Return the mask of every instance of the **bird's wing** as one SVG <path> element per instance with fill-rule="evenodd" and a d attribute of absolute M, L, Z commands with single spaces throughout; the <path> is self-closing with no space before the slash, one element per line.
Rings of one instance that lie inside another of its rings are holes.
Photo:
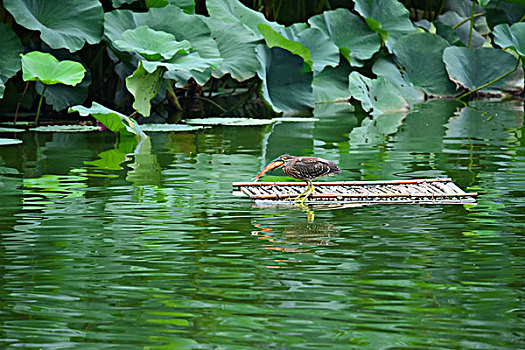
<path fill-rule="evenodd" d="M 297 171 L 303 176 L 307 178 L 314 178 L 330 174 L 335 174 L 339 172 L 339 168 L 332 162 L 327 160 L 314 157 L 300 157 L 295 164 Z"/>

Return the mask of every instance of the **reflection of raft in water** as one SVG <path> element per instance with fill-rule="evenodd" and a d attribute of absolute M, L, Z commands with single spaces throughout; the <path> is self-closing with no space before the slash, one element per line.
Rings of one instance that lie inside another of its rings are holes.
<path fill-rule="evenodd" d="M 305 204 L 337 204 L 341 205 L 352 204 L 476 204 L 477 193 L 466 193 L 448 178 L 441 179 L 422 179 L 387 181 L 355 181 L 333 182 L 316 182 L 314 191 L 308 198 Z M 306 188 L 306 183 L 294 182 L 233 182 L 234 195 L 247 196 L 254 200 L 257 205 L 278 205 L 301 194 Z"/>

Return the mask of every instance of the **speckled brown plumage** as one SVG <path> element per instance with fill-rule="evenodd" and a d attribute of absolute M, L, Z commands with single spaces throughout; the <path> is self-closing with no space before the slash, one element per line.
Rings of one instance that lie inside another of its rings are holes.
<path fill-rule="evenodd" d="M 283 155 L 278 158 L 284 161 L 282 169 L 285 175 L 298 179 L 304 180 L 311 185 L 312 180 L 319 177 L 339 174 L 340 169 L 334 162 L 318 157 L 298 157 L 287 155 Z"/>
<path fill-rule="evenodd" d="M 298 157 L 284 154 L 270 162 L 254 179 L 255 182 L 264 174 L 268 171 L 281 167 L 284 174 L 293 178 L 307 181 L 307 189 L 293 200 L 302 205 L 306 199 L 311 195 L 314 190 L 312 180 L 319 177 L 324 176 L 336 175 L 340 173 L 340 169 L 334 162 L 324 159 L 316 157 Z"/>

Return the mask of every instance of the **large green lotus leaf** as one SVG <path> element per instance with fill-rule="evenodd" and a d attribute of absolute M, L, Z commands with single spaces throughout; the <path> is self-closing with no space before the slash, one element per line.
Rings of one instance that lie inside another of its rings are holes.
<path fill-rule="evenodd" d="M 409 110 L 409 105 L 401 95 L 394 85 L 387 80 L 381 77 L 374 79 L 367 78 L 354 70 L 349 77 L 349 89 L 352 97 L 360 101 L 362 106 L 365 111 L 369 112 L 373 115 L 378 115 L 387 112 L 394 112 Z"/>
<path fill-rule="evenodd" d="M 201 58 L 197 52 L 193 52 L 188 55 L 177 55 L 167 61 L 143 61 L 141 62 L 145 70 L 152 74 L 158 67 L 163 67 L 167 69 L 167 71 L 163 78 L 175 80 L 176 86 L 183 87 L 188 80 L 193 77 L 200 84 L 204 84 L 207 80 L 207 71 L 211 68 L 215 69 L 217 59 L 209 60 Z"/>
<path fill-rule="evenodd" d="M 402 72 L 403 78 L 414 86 L 422 90 L 429 95 L 440 96 L 453 96 L 456 92 L 454 85 L 448 78 L 442 58 L 444 49 L 448 46 L 448 42 L 444 39 L 434 34 L 428 33 L 412 33 L 399 38 L 393 48 L 395 62 Z"/>
<path fill-rule="evenodd" d="M 139 0 L 112 0 L 112 3 L 114 8 L 118 8 L 124 4 L 130 4 Z"/>
<path fill-rule="evenodd" d="M 8 145 L 12 145 L 19 144 L 23 142 L 22 140 L 14 139 L 4 138 L 0 138 L 0 146 Z"/>
<path fill-rule="evenodd" d="M 85 107 L 81 105 L 73 106 L 69 108 L 68 113 L 78 112 L 82 116 L 86 116 L 90 115 L 101 122 L 103 124 L 110 130 L 114 132 L 118 132 L 122 134 L 134 134 L 140 137 L 146 137 L 139 125 L 135 120 L 116 111 L 114 111 L 106 107 L 95 102 L 93 102 L 90 108 Z"/>
<path fill-rule="evenodd" d="M 236 81 L 243 81 L 253 77 L 256 73 L 260 65 L 256 55 L 255 48 L 259 39 L 247 28 L 239 22 L 224 22 L 210 17 L 207 22 L 223 59 L 223 64 L 212 73 L 215 78 L 220 78 L 229 73 Z"/>
<path fill-rule="evenodd" d="M 161 67 L 157 68 L 154 72 L 150 73 L 143 68 L 142 62 L 140 62 L 138 67 L 133 74 L 133 75 L 126 78 L 126 86 L 128 90 L 134 97 L 133 108 L 138 111 L 142 115 L 148 117 L 150 114 L 151 104 L 151 100 L 155 97 L 158 92 L 162 82 L 162 78 L 166 70 L 165 68 Z"/>
<path fill-rule="evenodd" d="M 309 50 L 301 43 L 297 41 L 290 40 L 278 32 L 273 30 L 271 26 L 264 24 L 259 24 L 258 28 L 260 32 L 264 38 L 268 47 L 272 48 L 275 47 L 279 47 L 288 51 L 302 58 L 305 63 L 313 70 L 313 63 L 311 59 L 311 54 Z"/>
<path fill-rule="evenodd" d="M 382 57 L 375 61 L 371 71 L 379 77 L 383 77 L 395 86 L 398 91 L 409 104 L 411 106 L 418 103 L 423 103 L 425 96 L 421 89 L 415 87 L 408 81 L 403 76 L 397 66 L 393 63 L 391 59 Z"/>
<path fill-rule="evenodd" d="M 88 89 L 92 81 L 88 70 L 85 78 L 83 79 L 81 83 L 75 86 L 71 86 L 62 84 L 48 85 L 44 92 L 44 84 L 37 82 L 35 86 L 37 93 L 41 95 L 43 91 L 46 103 L 46 104 L 51 105 L 55 111 L 60 111 L 74 105 L 81 104 L 87 99 L 88 93 Z"/>
<path fill-rule="evenodd" d="M 31 131 L 42 132 L 55 132 L 68 133 L 87 132 L 91 132 L 100 131 L 100 126 L 78 125 L 49 125 L 47 126 L 40 126 L 30 129 Z"/>
<path fill-rule="evenodd" d="M 450 27 L 452 27 L 458 24 L 466 19 L 466 17 L 460 16 L 457 12 L 453 11 L 448 11 L 443 14 L 437 17 L 437 21 L 438 21 Z M 467 47 L 468 43 L 470 34 L 470 21 L 465 22 L 457 28 L 455 30 L 463 44 Z M 471 42 L 471 48 L 482 47 L 485 41 L 484 37 L 473 28 Z"/>
<path fill-rule="evenodd" d="M 258 45 L 256 49 L 258 59 L 261 65 L 257 73 L 262 82 L 261 96 L 275 112 L 298 112 L 311 109 L 314 105 L 314 100 L 311 83 L 313 74 L 310 72 L 305 72 L 303 68 L 303 60 L 299 57 L 281 48 L 269 48 L 264 45 Z"/>
<path fill-rule="evenodd" d="M 516 58 L 509 53 L 493 48 L 487 48 L 469 49 L 462 47 L 449 47 L 444 50 L 443 59 L 450 78 L 459 85 L 471 90 L 475 89 L 501 76 L 502 74 L 511 70 L 515 67 L 517 62 Z M 524 82 L 523 77 L 523 71 L 520 66 L 518 70 L 501 80 L 481 90 L 487 92 L 492 92 L 509 91 L 513 92 L 522 91 Z"/>
<path fill-rule="evenodd" d="M 206 0 L 206 7 L 210 16 L 214 20 L 218 20 L 229 23 L 237 22 L 241 23 L 248 28 L 255 35 L 260 39 L 263 38 L 258 28 L 258 24 L 265 24 L 276 30 L 278 30 L 284 26 L 267 20 L 262 13 L 253 10 L 245 6 L 239 0 Z"/>
<path fill-rule="evenodd" d="M 141 26 L 137 28 L 127 30 L 122 33 L 121 39 L 114 42 L 115 47 L 120 50 L 133 53 L 136 52 L 146 59 L 154 61 L 163 59 L 168 60 L 178 53 L 188 54 L 191 50 L 191 44 L 186 40 L 177 43 L 174 35 L 160 31 L 153 30 L 146 26 Z"/>
<path fill-rule="evenodd" d="M 189 132 L 199 130 L 204 128 L 204 126 L 193 125 L 179 124 L 142 124 L 141 129 L 146 132 Z"/>
<path fill-rule="evenodd" d="M 313 67 L 314 75 L 318 74 L 327 66 L 336 67 L 339 63 L 340 58 L 339 49 L 324 32 L 316 28 L 309 28 L 306 24 L 298 23 L 284 29 L 280 32 L 289 40 L 301 42 L 310 52 L 313 63 Z"/>
<path fill-rule="evenodd" d="M 525 0 L 521 0 L 523 5 L 505 2 L 499 2 L 497 8 L 488 7 L 484 8 L 487 24 L 490 28 L 494 28 L 496 25 L 504 23 L 512 24 L 513 23 L 519 22 L 521 18 L 525 15 Z"/>
<path fill-rule="evenodd" d="M 105 37 L 112 43 L 120 39 L 123 32 L 129 29 L 133 29 L 145 25 L 154 30 L 161 31 L 174 35 L 177 41 L 188 40 L 193 48 L 192 54 L 196 52 L 205 61 L 213 63 L 213 69 L 218 68 L 222 63 L 219 50 L 203 17 L 198 15 L 189 15 L 185 13 L 179 8 L 173 5 L 169 5 L 162 8 L 153 8 L 144 13 L 137 13 L 126 10 L 117 10 L 105 14 L 104 33 Z M 195 73 L 190 71 L 189 77 L 194 77 L 199 84 L 203 84 L 211 77 L 212 69 L 210 68 L 202 72 Z"/>
<path fill-rule="evenodd" d="M 365 20 L 373 30 L 378 32 L 385 42 L 388 49 L 391 53 L 396 40 L 400 37 L 411 32 L 415 32 L 415 28 L 410 20 L 410 12 L 401 3 L 396 0 L 355 0 L 355 9 Z M 385 41 L 385 34 L 387 37 Z"/>
<path fill-rule="evenodd" d="M 4 85 L 6 81 L 18 72 L 21 68 L 20 55 L 23 51 L 23 47 L 17 35 L 11 28 L 0 22 L 0 36 L 2 39 L 2 43 L 0 46 L 0 62 L 3 62 L 0 65 L 0 98 L 2 98 L 4 93 Z"/>
<path fill-rule="evenodd" d="M 86 71 L 82 64 L 78 62 L 68 60 L 58 61 L 52 54 L 34 51 L 21 56 L 23 76 L 23 81 L 39 81 L 47 85 L 51 85 L 59 83 L 74 86 L 80 83 L 84 77 Z"/>
<path fill-rule="evenodd" d="M 494 42 L 498 45 L 503 48 L 510 48 L 517 52 L 520 56 L 525 56 L 525 23 L 521 22 L 522 23 L 514 23 L 511 27 L 507 24 L 501 24 L 496 26 L 493 31 L 494 37 Z"/>
<path fill-rule="evenodd" d="M 18 24 L 31 30 L 37 30 L 41 32 L 41 39 L 53 49 L 65 48 L 72 52 L 76 51 L 82 48 L 87 41 L 90 44 L 96 44 L 102 39 L 104 15 L 102 4 L 97 0 L 44 0 L 4 0 L 3 3 L 5 8 L 11 13 Z"/>
<path fill-rule="evenodd" d="M 201 118 L 189 119 L 185 120 L 186 124 L 197 126 L 259 126 L 266 125 L 274 123 L 274 120 L 270 119 L 260 119 L 237 117 L 212 117 L 210 118 Z"/>
<path fill-rule="evenodd" d="M 350 72 L 350 65 L 344 60 L 340 65 L 335 68 L 327 66 L 322 72 L 314 76 L 312 84 L 314 97 L 316 103 L 322 103 L 344 101 L 348 100 L 350 97 L 350 93 L 348 87 L 349 82 L 348 79 Z"/>
<path fill-rule="evenodd" d="M 146 6 L 148 9 L 151 8 L 160 8 L 165 7 L 169 5 L 174 5 L 182 9 L 185 13 L 190 14 L 194 14 L 195 12 L 195 4 L 194 0 L 145 0 Z"/>
<path fill-rule="evenodd" d="M 351 13 L 349 10 L 341 8 L 331 11 L 326 11 L 321 14 L 311 17 L 308 21 L 311 26 L 320 30 L 329 37 L 338 46 L 341 53 L 348 61 L 353 66 L 362 66 L 362 61 L 370 58 L 380 49 L 381 41 L 377 33 L 373 32 L 360 17 Z"/>
<path fill-rule="evenodd" d="M 456 31 L 449 26 L 439 21 L 435 21 L 431 24 L 433 24 L 436 30 L 436 34 L 442 37 L 447 40 L 450 45 L 459 46 L 465 46 L 459 37 L 459 36 Z"/>

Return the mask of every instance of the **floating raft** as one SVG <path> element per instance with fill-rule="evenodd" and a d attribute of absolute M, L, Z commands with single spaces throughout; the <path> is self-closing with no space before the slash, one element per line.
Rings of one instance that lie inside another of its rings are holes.
<path fill-rule="evenodd" d="M 422 179 L 387 181 L 354 181 L 332 182 L 314 182 L 315 190 L 304 203 L 317 204 L 333 204 L 337 203 L 344 204 L 475 204 L 477 193 L 466 193 L 448 178 L 440 179 Z M 306 183 L 298 182 L 232 182 L 234 189 L 233 195 L 246 196 L 258 202 L 282 202 L 297 196 L 307 189 Z"/>

